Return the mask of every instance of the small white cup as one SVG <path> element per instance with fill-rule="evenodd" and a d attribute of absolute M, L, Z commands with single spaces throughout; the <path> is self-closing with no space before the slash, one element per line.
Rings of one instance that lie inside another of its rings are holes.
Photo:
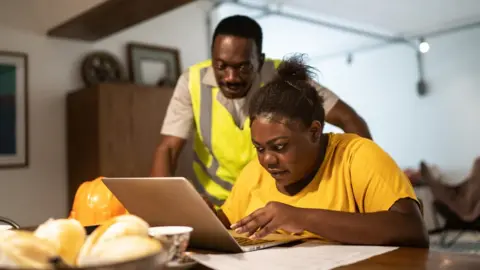
<path fill-rule="evenodd" d="M 12 226 L 10 225 L 4 224 L 0 224 L 0 231 L 8 230 L 12 229 Z"/>
<path fill-rule="evenodd" d="M 174 260 L 181 259 L 188 246 L 191 232 L 193 231 L 193 227 L 183 226 L 158 226 L 156 227 L 150 227 L 148 231 L 150 236 L 160 241 L 168 250 L 168 261 Z"/>

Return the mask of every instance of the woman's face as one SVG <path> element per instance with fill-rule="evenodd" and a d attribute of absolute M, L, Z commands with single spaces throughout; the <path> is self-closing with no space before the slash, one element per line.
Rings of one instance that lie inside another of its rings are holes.
<path fill-rule="evenodd" d="M 287 121 L 279 121 L 264 117 L 259 116 L 254 119 L 251 126 L 252 141 L 257 150 L 259 162 L 272 176 L 280 186 L 287 186 L 298 181 L 311 172 L 316 163 L 319 152 L 319 141 L 322 131 L 322 125 L 318 122 L 314 121 L 310 127 L 306 127 L 299 121 L 290 121 L 287 126 Z"/>

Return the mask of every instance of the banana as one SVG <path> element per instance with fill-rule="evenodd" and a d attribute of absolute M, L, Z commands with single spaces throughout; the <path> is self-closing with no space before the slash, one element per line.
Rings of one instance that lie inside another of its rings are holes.
<path fill-rule="evenodd" d="M 19 268 L 42 269 L 51 269 L 51 265 L 49 261 L 54 258 L 58 257 L 56 246 L 47 240 L 36 237 L 32 232 L 16 230 L 12 230 L 7 233 L 2 233 L 0 236 L 0 268 Z"/>
<path fill-rule="evenodd" d="M 50 241 L 56 248 L 57 252 L 66 264 L 70 266 L 75 266 L 77 256 L 86 239 L 86 231 L 79 221 L 72 219 L 49 219 L 37 228 L 34 233 L 36 237 Z"/>

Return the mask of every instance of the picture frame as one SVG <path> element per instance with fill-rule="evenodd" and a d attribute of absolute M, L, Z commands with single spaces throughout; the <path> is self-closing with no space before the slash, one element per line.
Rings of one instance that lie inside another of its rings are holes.
<path fill-rule="evenodd" d="M 177 81 L 181 74 L 180 57 L 179 52 L 176 48 L 166 47 L 142 43 L 132 42 L 127 44 L 127 56 L 129 75 L 129 80 L 134 83 L 141 85 L 157 86 L 162 87 L 175 87 Z"/>
<path fill-rule="evenodd" d="M 15 168 L 28 167 L 29 163 L 29 147 L 28 142 L 29 134 L 28 115 L 29 117 L 28 98 L 28 94 L 29 90 L 28 79 L 29 74 L 28 69 L 28 57 L 27 53 L 8 51 L 0 51 L 0 168 Z"/>

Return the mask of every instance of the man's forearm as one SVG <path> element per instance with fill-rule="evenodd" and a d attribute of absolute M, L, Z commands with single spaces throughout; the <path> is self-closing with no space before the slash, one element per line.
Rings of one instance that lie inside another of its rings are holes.
<path fill-rule="evenodd" d="M 175 169 L 172 161 L 172 157 L 170 152 L 167 148 L 158 147 L 155 154 L 152 171 L 151 174 L 152 177 L 165 177 L 172 176 L 174 172 Z"/>
<path fill-rule="evenodd" d="M 331 124 L 342 129 L 346 133 L 354 133 L 365 138 L 372 139 L 368 126 L 363 118 L 352 108 L 347 104 L 341 100 L 338 100 L 334 106 L 326 113 L 325 118 L 326 122 Z"/>
<path fill-rule="evenodd" d="M 349 119 L 343 123 L 342 129 L 347 133 L 353 133 L 357 134 L 362 137 L 370 139 L 372 139 L 372 137 L 367 124 L 366 123 L 364 119 L 359 116 L 357 118 L 353 119 Z"/>
<path fill-rule="evenodd" d="M 314 209 L 299 209 L 299 219 L 300 225 L 304 230 L 309 231 L 333 241 L 349 244 L 376 245 L 388 245 L 428 247 L 428 237 L 421 222 L 418 221 L 415 216 L 392 211 L 363 214 Z"/>
<path fill-rule="evenodd" d="M 154 158 L 153 166 L 151 174 L 154 177 L 162 177 L 173 176 L 175 172 L 178 158 L 186 142 L 186 140 L 180 137 L 166 135 L 162 135 L 161 141 L 156 150 Z"/>

